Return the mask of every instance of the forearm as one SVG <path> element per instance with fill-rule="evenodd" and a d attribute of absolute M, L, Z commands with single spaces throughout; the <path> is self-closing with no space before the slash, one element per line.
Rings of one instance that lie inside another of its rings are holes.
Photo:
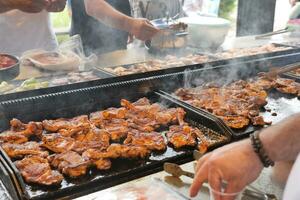
<path fill-rule="evenodd" d="M 13 6 L 11 1 L 7 0 L 0 0 L 0 13 L 3 13 L 13 9 Z"/>
<path fill-rule="evenodd" d="M 284 121 L 262 131 L 260 135 L 260 138 L 269 157 L 274 161 L 287 161 L 295 159 L 300 152 L 300 113 L 294 115 L 290 117 Z"/>
<path fill-rule="evenodd" d="M 115 9 L 113 7 L 103 0 L 84 0 L 87 14 L 95 18 L 105 24 L 114 28 L 130 32 L 131 28 L 131 23 L 133 19 L 133 18 L 127 16 L 121 13 Z"/>

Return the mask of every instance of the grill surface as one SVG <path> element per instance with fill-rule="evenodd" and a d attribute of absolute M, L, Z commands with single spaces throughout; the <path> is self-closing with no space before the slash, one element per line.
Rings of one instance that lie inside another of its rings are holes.
<path fill-rule="evenodd" d="M 7 129 L 9 119 L 15 117 L 25 121 L 39 121 L 43 119 L 47 119 L 63 117 L 71 117 L 92 112 L 110 107 L 117 107 L 121 98 L 125 98 L 132 101 L 145 96 L 153 102 L 160 102 L 171 107 L 182 107 L 187 111 L 186 121 L 192 125 L 198 126 L 203 125 L 218 133 L 226 135 L 228 139 L 225 143 L 229 142 L 231 137 L 229 133 L 219 121 L 214 118 L 202 113 L 198 113 L 172 101 L 157 93 L 148 92 L 139 81 L 130 81 L 132 82 L 120 83 L 71 91 L 58 94 L 53 94 L 32 98 L 23 99 L 0 103 L 1 107 L 1 116 L 0 120 L 1 130 Z M 163 163 L 167 161 L 169 162 L 184 163 L 192 160 L 192 149 L 175 150 L 169 146 L 165 153 L 157 154 L 151 154 L 150 158 L 146 160 L 131 161 L 123 160 L 116 160 L 112 165 L 112 169 L 106 172 L 92 170 L 86 176 L 76 179 L 65 178 L 60 187 L 43 187 L 36 185 L 29 185 L 24 182 L 19 172 L 3 150 L 0 147 L 3 156 L 17 178 L 22 190 L 21 195 L 26 198 L 35 199 L 43 199 L 78 196 L 115 185 L 127 181 L 156 172 L 162 169 Z M 216 146 L 224 144 L 223 142 Z"/>

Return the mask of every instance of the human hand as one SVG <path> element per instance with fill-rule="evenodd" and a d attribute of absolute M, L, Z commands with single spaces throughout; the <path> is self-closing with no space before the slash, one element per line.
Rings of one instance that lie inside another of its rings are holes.
<path fill-rule="evenodd" d="M 291 5 L 291 6 L 295 6 L 295 5 L 297 1 L 298 0 L 289 0 L 289 1 Z"/>
<path fill-rule="evenodd" d="M 128 36 L 127 44 L 131 44 L 134 40 L 134 37 L 130 32 Z"/>
<path fill-rule="evenodd" d="M 203 183 L 207 180 L 213 190 L 221 192 L 222 184 L 224 181 L 227 184 L 224 193 L 236 193 L 242 191 L 244 188 L 246 186 L 252 182 L 258 177 L 262 170 L 263 166 L 259 158 L 253 150 L 251 144 L 250 140 L 245 140 L 240 142 L 239 142 L 228 145 L 218 149 L 206 155 L 199 160 L 197 164 L 196 170 L 196 174 L 192 185 L 190 189 L 190 196 L 195 197 L 200 189 Z M 215 200 L 221 200 L 221 196 L 215 196 Z M 231 200 L 229 197 L 225 200 Z"/>
<path fill-rule="evenodd" d="M 46 10 L 49 12 L 59 12 L 63 11 L 66 5 L 66 0 L 49 0 L 50 2 L 49 6 L 47 6 Z"/>
<path fill-rule="evenodd" d="M 11 7 L 14 9 L 18 9 L 24 12 L 32 13 L 36 13 L 40 12 L 44 9 L 49 5 L 49 0 L 11 0 Z"/>
<path fill-rule="evenodd" d="M 159 32 L 159 29 L 158 29 L 151 24 L 147 19 L 133 19 L 130 25 L 131 28 L 130 28 L 129 32 L 134 35 L 137 39 L 144 41 L 151 39 L 153 36 Z"/>

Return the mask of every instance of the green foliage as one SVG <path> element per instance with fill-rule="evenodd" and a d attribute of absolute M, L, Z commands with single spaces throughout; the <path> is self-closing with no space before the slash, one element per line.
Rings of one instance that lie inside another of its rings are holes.
<path fill-rule="evenodd" d="M 64 28 L 69 27 L 70 23 L 70 19 L 67 7 L 63 12 L 55 13 L 51 13 L 51 20 L 54 28 Z"/>
<path fill-rule="evenodd" d="M 237 0 L 221 0 L 220 3 L 219 16 L 223 18 L 230 19 L 230 16 L 232 12 L 236 6 L 237 2 Z"/>

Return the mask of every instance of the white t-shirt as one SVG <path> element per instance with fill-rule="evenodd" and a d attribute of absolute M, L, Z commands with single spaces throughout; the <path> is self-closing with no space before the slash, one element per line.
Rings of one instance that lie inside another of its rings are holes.
<path fill-rule="evenodd" d="M 299 200 L 300 198 L 300 189 L 299 185 L 300 181 L 300 154 L 299 154 L 297 159 L 294 164 L 291 171 L 286 185 L 283 197 L 283 200 Z"/>
<path fill-rule="evenodd" d="M 0 14 L 0 52 L 7 53 L 19 56 L 24 52 L 28 50 L 35 49 L 39 49 L 52 50 L 57 47 L 57 43 L 54 32 L 51 28 L 49 12 L 43 11 L 39 13 L 27 13 L 17 10 L 12 10 L 5 13 Z"/>
<path fill-rule="evenodd" d="M 178 13 L 182 14 L 182 8 L 181 1 L 183 0 L 130 0 L 131 5 L 134 17 L 139 18 L 144 17 L 150 20 L 152 20 L 166 17 L 166 13 L 168 12 L 170 17 L 172 17 L 178 14 Z M 140 2 L 142 3 L 142 9 L 146 12 L 146 16 L 143 16 L 141 11 Z"/>

